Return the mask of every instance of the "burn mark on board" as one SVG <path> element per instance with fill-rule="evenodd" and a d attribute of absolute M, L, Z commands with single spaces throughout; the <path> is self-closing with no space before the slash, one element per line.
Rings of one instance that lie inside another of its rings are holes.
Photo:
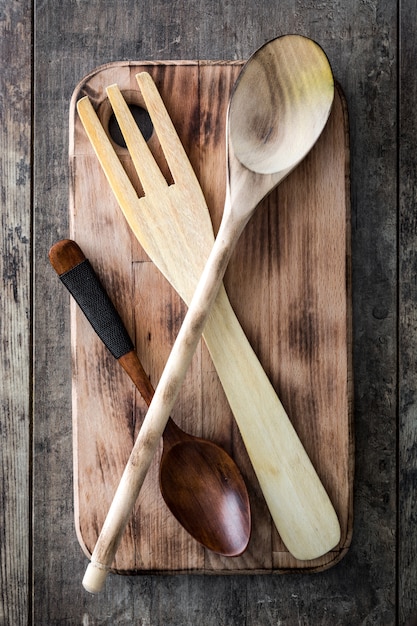
<path fill-rule="evenodd" d="M 219 122 L 219 118 L 226 114 L 227 106 L 224 104 L 228 102 L 230 94 L 230 83 L 225 73 L 220 73 L 217 81 L 210 81 L 208 93 L 204 94 L 204 98 L 200 98 L 201 131 L 203 145 L 217 146 L 225 142 L 224 124 Z"/>
<path fill-rule="evenodd" d="M 291 350 L 302 358 L 303 360 L 311 363 L 318 357 L 319 347 L 319 337 L 317 320 L 313 308 L 308 306 L 302 307 L 298 302 L 290 306 L 289 317 L 289 333 L 288 337 Z"/>
<path fill-rule="evenodd" d="M 179 309 L 173 302 L 168 302 L 165 307 L 165 315 L 161 321 L 161 327 L 165 326 L 170 336 L 176 336 L 178 333 L 182 323 L 185 313 L 181 306 Z"/>

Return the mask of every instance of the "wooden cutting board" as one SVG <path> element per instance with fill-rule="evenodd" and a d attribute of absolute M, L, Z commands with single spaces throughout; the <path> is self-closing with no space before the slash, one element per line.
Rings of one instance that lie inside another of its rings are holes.
<path fill-rule="evenodd" d="M 342 530 L 340 546 L 315 561 L 299 562 L 287 552 L 274 526 L 204 342 L 198 348 L 172 415 L 182 429 L 218 442 L 234 457 L 246 480 L 251 498 L 253 531 L 249 545 L 242 557 L 225 558 L 205 550 L 184 531 L 163 503 L 158 484 L 158 456 L 153 462 L 115 560 L 114 571 L 131 574 L 148 572 L 247 573 L 298 571 L 317 571 L 337 563 L 349 547 L 352 531 L 352 499 L 354 462 L 352 408 L 349 159 L 347 110 L 344 98 L 338 88 L 329 123 L 309 157 L 263 203 L 243 233 L 226 274 L 225 285 L 238 318 L 287 411 L 335 506 Z M 70 111 L 70 236 L 78 242 L 103 282 L 127 326 L 146 371 L 156 385 L 187 308 L 140 247 L 125 222 L 77 116 L 75 103 L 83 95 L 89 95 L 106 129 L 111 128 L 111 114 L 104 87 L 116 82 L 132 105 L 140 103 L 135 77 L 140 70 L 151 72 L 200 181 L 217 232 L 222 213 L 225 184 L 225 119 L 230 90 L 241 68 L 242 62 L 121 62 L 100 67 L 82 80 L 73 94 Z M 86 555 L 91 554 L 146 408 L 123 371 L 103 346 L 72 301 L 73 423 L 75 518 L 78 539 Z M 118 155 L 129 171 L 129 156 L 125 148 L 116 145 Z M 157 140 L 154 136 L 149 142 L 155 147 Z"/>

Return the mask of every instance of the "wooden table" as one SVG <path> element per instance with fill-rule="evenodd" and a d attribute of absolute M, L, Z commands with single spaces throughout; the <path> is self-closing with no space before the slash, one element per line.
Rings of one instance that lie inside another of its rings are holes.
<path fill-rule="evenodd" d="M 131 0 L 53 3 L 53 1 L 0 3 L 0 164 L 2 215 L 1 254 L 1 465 L 0 623 L 13 626 L 30 623 L 48 626 L 56 624 L 244 625 L 411 625 L 417 613 L 417 536 L 416 523 L 417 419 L 417 316 L 416 162 L 414 144 L 417 128 L 415 109 L 417 83 L 415 70 L 417 9 L 414 0 L 369 2 L 332 0 L 326 2 L 249 0 L 238 3 L 139 2 Z M 101 64 L 124 60 L 193 59 L 244 59 L 266 40 L 291 31 L 310 36 L 323 46 L 347 98 L 350 117 L 352 215 L 353 329 L 356 456 L 353 539 L 348 553 L 336 566 L 317 574 L 199 576 L 191 574 L 169 575 L 111 576 L 101 597 L 88 596 L 79 585 L 87 562 L 74 532 L 73 509 L 69 297 L 57 285 L 46 255 L 53 242 L 68 235 L 68 107 L 73 88 L 82 77 Z"/>

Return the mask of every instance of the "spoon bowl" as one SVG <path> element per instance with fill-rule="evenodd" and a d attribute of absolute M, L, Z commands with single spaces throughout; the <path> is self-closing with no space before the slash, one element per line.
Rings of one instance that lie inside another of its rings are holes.
<path fill-rule="evenodd" d="M 223 448 L 208 440 L 190 435 L 179 428 L 170 417 L 163 434 L 163 450 L 160 465 L 160 487 L 162 495 L 168 507 L 179 522 L 196 540 L 207 548 L 224 556 L 238 556 L 246 549 L 251 533 L 251 516 L 248 492 L 243 478 L 236 464 Z M 86 315 L 90 323 L 129 376 L 147 404 L 151 403 L 155 391 L 134 349 L 123 323 L 94 271 L 76 242 L 66 239 L 54 244 L 49 253 L 50 262 Z"/>
<path fill-rule="evenodd" d="M 254 54 L 243 69 L 235 85 L 228 113 L 229 129 L 229 141 L 233 147 L 234 157 L 246 168 L 259 174 L 272 174 L 284 171 L 298 163 L 318 138 L 328 117 L 333 99 L 334 87 L 331 69 L 323 52 L 316 43 L 301 36 L 287 35 L 265 45 Z M 280 76 L 279 80 L 270 79 L 274 76 Z M 291 39 L 291 46 L 286 45 Z"/>
<path fill-rule="evenodd" d="M 322 49 L 314 42 L 306 37 L 295 35 L 287 35 L 273 40 L 257 50 L 244 66 L 235 84 L 228 110 L 227 126 L 228 148 L 228 190 L 232 195 L 229 201 L 240 213 L 250 216 L 262 198 L 300 163 L 318 139 L 329 116 L 334 96 L 334 82 L 330 65 Z"/>
<path fill-rule="evenodd" d="M 250 532 L 249 502 L 245 485 L 233 459 L 219 446 L 209 441 L 189 436 L 178 428 L 173 421 L 169 420 L 164 436 L 163 452 L 160 464 L 160 487 L 162 495 L 169 509 L 189 534 L 207 548 L 224 556 L 238 556 L 247 548 Z M 176 432 L 178 437 L 177 442 L 173 441 Z"/>

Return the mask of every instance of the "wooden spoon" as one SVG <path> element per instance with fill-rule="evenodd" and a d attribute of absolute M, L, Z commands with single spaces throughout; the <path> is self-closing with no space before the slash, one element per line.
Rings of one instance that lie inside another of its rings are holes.
<path fill-rule="evenodd" d="M 160 488 L 165 502 L 180 524 L 199 542 L 212 551 L 227 556 L 237 556 L 245 550 L 249 540 L 251 528 L 250 503 L 245 483 L 236 464 L 224 449 L 210 441 L 187 434 L 169 418 L 163 434 L 163 450 L 160 465 Z M 154 393 L 154 389 L 139 360 L 124 324 L 83 252 L 76 242 L 65 238 L 53 245 L 49 253 L 50 262 L 83 311 L 96 332 L 127 373 L 149 407 Z"/>
<path fill-rule="evenodd" d="M 309 152 L 322 132 L 329 115 L 334 95 L 333 77 L 327 58 L 319 46 L 307 38 L 289 35 L 271 41 L 255 53 L 243 68 L 232 95 L 227 118 L 227 148 L 228 152 L 227 189 L 223 219 L 213 247 L 168 360 L 110 508 L 83 580 L 85 589 L 96 592 L 102 589 L 108 568 L 113 559 L 122 530 L 133 507 L 160 437 L 162 433 L 220 287 L 230 257 L 242 231 L 261 199 L 282 181 Z M 315 558 L 336 546 L 340 539 L 340 527 L 335 510 L 292 426 L 287 422 L 281 424 L 282 434 L 280 468 L 262 488 L 265 498 L 275 502 L 275 523 L 286 546 L 295 557 L 306 560 Z M 138 75 L 139 87 L 151 78 L 146 73 Z"/>

